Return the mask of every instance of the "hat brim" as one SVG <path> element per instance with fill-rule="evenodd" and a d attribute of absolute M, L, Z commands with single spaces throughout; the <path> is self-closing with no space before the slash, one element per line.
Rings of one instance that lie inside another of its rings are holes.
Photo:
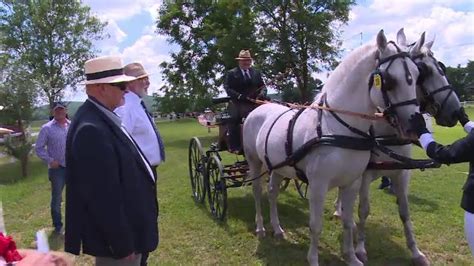
<path fill-rule="evenodd" d="M 52 110 L 54 111 L 55 110 L 58 108 L 68 109 L 65 107 L 67 106 L 61 105 L 58 105 L 54 106 Z"/>
<path fill-rule="evenodd" d="M 123 82 L 127 82 L 132 81 L 138 79 L 135 77 L 124 75 L 118 75 L 116 76 L 106 77 L 104 78 L 92 80 L 87 80 L 80 83 L 79 82 L 80 85 L 97 84 L 117 83 Z"/>
<path fill-rule="evenodd" d="M 149 74 L 145 74 L 141 75 L 135 78 L 138 79 L 144 78 L 149 76 Z"/>
<path fill-rule="evenodd" d="M 237 57 L 234 59 L 239 60 L 253 60 L 253 58 L 249 57 Z"/>

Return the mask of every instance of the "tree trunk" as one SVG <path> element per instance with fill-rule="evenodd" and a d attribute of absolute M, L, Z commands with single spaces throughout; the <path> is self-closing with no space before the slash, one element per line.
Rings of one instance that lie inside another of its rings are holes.
<path fill-rule="evenodd" d="M 28 175 L 28 171 L 29 155 L 27 152 L 26 154 L 22 155 L 20 160 L 21 172 L 23 178 L 26 178 Z"/>

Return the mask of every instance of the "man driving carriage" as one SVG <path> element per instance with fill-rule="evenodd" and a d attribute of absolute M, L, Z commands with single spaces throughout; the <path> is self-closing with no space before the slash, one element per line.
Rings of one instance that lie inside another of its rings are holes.
<path fill-rule="evenodd" d="M 224 89 L 231 99 L 231 103 L 229 105 L 229 111 L 231 118 L 228 125 L 228 137 L 229 151 L 236 154 L 241 153 L 241 132 L 240 125 L 242 121 L 251 111 L 257 107 L 256 103 L 251 102 L 251 99 L 264 99 L 264 88 L 265 84 L 262 78 L 260 71 L 252 67 L 253 60 L 249 50 L 241 50 L 238 57 L 234 59 L 238 60 L 238 66 L 228 71 L 224 84 Z"/>

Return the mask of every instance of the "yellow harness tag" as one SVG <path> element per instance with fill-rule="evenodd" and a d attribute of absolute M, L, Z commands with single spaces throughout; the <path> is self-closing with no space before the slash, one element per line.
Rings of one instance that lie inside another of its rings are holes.
<path fill-rule="evenodd" d="M 375 88 L 377 89 L 381 89 L 382 87 L 382 78 L 380 74 L 374 74 L 373 76 L 373 80 Z"/>

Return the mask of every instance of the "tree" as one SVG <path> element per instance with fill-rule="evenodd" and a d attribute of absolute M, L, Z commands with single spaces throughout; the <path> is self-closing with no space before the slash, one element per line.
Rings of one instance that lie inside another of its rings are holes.
<path fill-rule="evenodd" d="M 33 141 L 27 130 L 33 111 L 33 105 L 36 98 L 36 87 L 28 72 L 24 67 L 13 62 L 6 61 L 1 64 L 0 82 L 0 104 L 3 108 L 0 112 L 0 123 L 8 124 L 12 124 L 16 126 L 20 134 L 19 136 L 11 137 L 6 138 L 5 143 L 6 150 L 8 154 L 16 158 L 20 161 L 21 173 L 24 178 L 28 175 L 28 169 L 29 155 L 32 148 Z"/>
<path fill-rule="evenodd" d="M 456 91 L 461 101 L 465 101 L 474 100 L 474 61 L 468 61 L 466 67 L 462 67 L 459 65 L 455 68 L 451 67 L 447 67 L 446 71 L 446 75 L 450 83 Z"/>
<path fill-rule="evenodd" d="M 10 0 L 0 0 L 0 37 L 4 52 L 24 67 L 31 75 L 35 82 L 49 102 L 51 107 L 54 101 L 60 100 L 66 88 L 76 89 L 76 85 L 83 77 L 83 65 L 85 61 L 93 57 L 96 51 L 92 50 L 92 41 L 102 39 L 102 33 L 105 25 L 90 13 L 90 8 L 84 5 L 78 0 L 28 0 L 24 1 Z"/>
<path fill-rule="evenodd" d="M 169 36 L 169 41 L 180 46 L 180 51 L 172 54 L 172 61 L 161 64 L 167 84 L 162 90 L 166 93 L 178 89 L 185 98 L 186 94 L 202 96 L 214 93 L 222 83 L 224 71 L 236 66 L 235 57 L 240 49 L 250 49 L 255 56 L 255 64 L 261 67 L 266 76 L 274 76 L 280 73 L 287 73 L 287 85 L 295 83 L 303 102 L 311 100 L 312 73 L 332 66 L 339 47 L 337 25 L 347 22 L 349 8 L 355 1 L 289 1 L 251 1 L 235 0 L 179 2 L 170 1 L 161 6 L 157 23 L 158 32 Z"/>
<path fill-rule="evenodd" d="M 347 22 L 350 7 L 356 1 L 293 1 L 289 0 L 279 1 L 268 1 L 256 0 L 255 5 L 257 14 L 257 30 L 265 60 L 263 64 L 264 68 L 273 70 L 272 76 L 291 69 L 289 82 L 295 84 L 301 98 L 301 102 L 312 102 L 313 97 L 314 81 L 310 74 L 326 69 L 330 70 L 334 65 L 336 58 L 339 54 L 338 26 Z"/>

